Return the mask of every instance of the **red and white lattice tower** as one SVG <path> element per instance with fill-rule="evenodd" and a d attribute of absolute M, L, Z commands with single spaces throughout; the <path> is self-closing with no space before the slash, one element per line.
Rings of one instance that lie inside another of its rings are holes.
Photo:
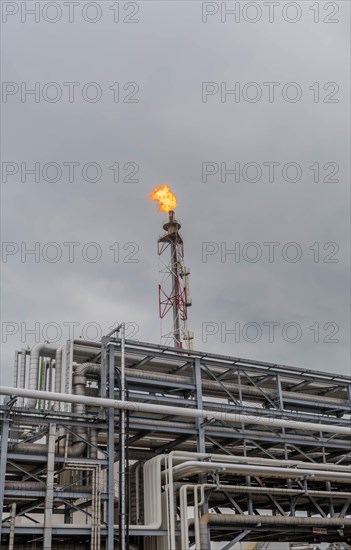
<path fill-rule="evenodd" d="M 172 322 L 168 324 L 168 329 L 165 333 L 161 327 L 161 343 L 168 346 L 173 345 L 177 348 L 193 349 L 193 333 L 189 331 L 187 326 L 188 316 L 188 309 L 191 305 L 191 300 L 189 294 L 189 269 L 184 266 L 184 250 L 183 241 L 179 231 L 181 224 L 174 218 L 174 211 L 170 211 L 168 220 L 165 221 L 163 227 L 166 233 L 158 239 L 158 253 L 162 264 L 160 271 L 162 278 L 159 288 L 159 312 L 162 327 L 164 318 L 172 318 Z"/>

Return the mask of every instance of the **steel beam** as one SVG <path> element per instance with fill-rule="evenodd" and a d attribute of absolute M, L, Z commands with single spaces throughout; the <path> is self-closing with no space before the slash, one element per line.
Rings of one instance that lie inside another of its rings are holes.
<path fill-rule="evenodd" d="M 244 531 L 238 535 L 221 550 L 228 550 L 232 549 L 234 545 L 244 539 L 252 530 L 246 530 Z"/>
<path fill-rule="evenodd" d="M 55 455 L 55 447 L 56 425 L 52 423 L 49 428 L 48 441 L 48 453 L 47 466 L 46 489 L 44 523 L 43 550 L 51 550 L 52 540 L 52 522 L 53 508 L 54 486 L 54 477 Z"/>
<path fill-rule="evenodd" d="M 6 474 L 6 469 L 8 449 L 8 442 L 10 419 L 11 408 L 15 402 L 17 398 L 7 398 L 5 401 L 6 410 L 4 415 L 1 434 L 0 455 L 0 515 L 0 545 L 1 547 L 2 527 L 2 517 L 4 501 L 5 482 Z"/>
<path fill-rule="evenodd" d="M 107 411 L 108 421 L 108 446 L 107 450 L 108 458 L 108 468 L 107 472 L 108 484 L 107 520 L 107 529 L 106 550 L 114 550 L 114 497 L 115 493 L 114 476 L 114 459 L 115 455 L 114 442 L 115 422 L 114 415 L 114 410 L 111 406 Z M 114 345 L 108 342 L 107 347 L 107 359 L 108 381 L 108 395 L 110 399 L 114 399 Z"/>

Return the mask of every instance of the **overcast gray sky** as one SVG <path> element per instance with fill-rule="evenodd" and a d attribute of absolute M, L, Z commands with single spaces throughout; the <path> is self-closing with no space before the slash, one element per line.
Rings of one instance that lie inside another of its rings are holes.
<path fill-rule="evenodd" d="M 188 327 L 194 331 L 196 349 L 350 375 L 349 231 L 350 226 L 349 161 L 349 2 L 302 2 L 202 2 L 198 1 L 80 2 L 41 2 L 36 15 L 25 13 L 35 2 L 3 2 L 2 25 L 2 262 L 2 384 L 11 384 L 14 349 L 47 339 L 68 339 L 70 323 L 75 323 L 75 336 L 96 337 L 95 323 L 105 332 L 117 321 L 128 321 L 130 337 L 159 344 L 157 239 L 165 216 L 146 197 L 153 187 L 167 182 L 178 197 L 177 215 L 181 220 L 193 302 Z M 23 254 L 37 245 L 38 257 Z M 235 15 L 223 12 L 223 6 L 237 10 Z M 28 174 L 36 166 L 39 175 Z M 98 252 L 102 258 L 90 262 Z M 35 328 L 36 335 L 25 332 Z"/>

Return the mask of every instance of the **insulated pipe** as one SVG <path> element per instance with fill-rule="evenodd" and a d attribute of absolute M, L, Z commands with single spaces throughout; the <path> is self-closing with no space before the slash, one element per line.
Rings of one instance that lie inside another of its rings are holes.
<path fill-rule="evenodd" d="M 86 380 L 86 374 L 92 374 L 100 376 L 101 372 L 101 366 L 97 364 L 91 363 L 83 363 L 75 368 L 73 375 L 73 391 L 75 395 L 81 396 L 85 396 Z M 79 454 L 82 454 L 86 447 L 87 433 L 86 428 L 82 427 L 76 427 L 76 433 L 77 435 L 74 443 L 79 450 Z M 84 416 L 85 412 L 85 406 L 79 402 L 74 405 L 74 411 L 77 415 Z"/>
<path fill-rule="evenodd" d="M 90 440 L 91 444 L 90 451 L 90 458 L 96 459 L 98 454 L 98 450 L 97 448 L 98 444 L 97 429 L 93 428 L 90 428 Z"/>
<path fill-rule="evenodd" d="M 145 521 L 146 525 L 131 525 L 130 529 L 159 529 L 162 523 L 161 498 L 161 470 L 160 468 L 162 461 L 166 460 L 166 465 L 170 466 L 173 460 L 176 462 L 189 458 L 193 458 L 195 453 L 190 453 L 174 451 L 168 455 L 160 455 L 148 461 L 144 467 L 144 478 L 145 482 L 144 489 L 145 489 L 144 496 Z M 169 499 L 170 517 L 172 516 L 172 505 L 174 496 L 173 487 L 173 482 L 171 475 L 173 468 L 169 472 L 169 477 L 165 480 L 169 485 L 168 495 Z M 285 472 L 290 477 L 291 469 L 286 467 Z M 208 458 L 212 455 L 203 454 L 203 458 Z M 201 463 L 205 465 L 211 465 L 211 462 Z M 171 545 L 174 545 L 174 540 L 172 540 Z M 303 473 L 299 470 L 299 476 Z"/>
<path fill-rule="evenodd" d="M 100 478 L 100 465 L 94 464 L 88 464 L 85 462 L 81 462 L 75 464 L 65 463 L 69 470 L 73 470 L 79 472 L 84 471 L 90 473 L 92 477 L 91 490 L 92 511 L 91 516 L 91 550 L 100 550 L 100 523 L 101 525 L 100 516 L 101 501 Z"/>
<path fill-rule="evenodd" d="M 162 476 L 167 486 L 168 483 L 168 490 L 166 494 L 168 495 L 169 517 L 169 528 L 170 544 L 171 550 L 175 550 L 176 544 L 174 532 L 174 519 L 175 515 L 174 498 L 174 480 L 173 473 L 176 468 L 173 468 L 173 461 L 176 462 L 182 461 L 193 458 L 211 459 L 217 456 L 204 453 L 197 453 L 199 454 L 179 451 L 173 451 L 167 456 L 166 463 L 166 469 Z M 223 469 L 227 470 L 227 465 L 224 463 L 220 463 L 220 468 L 216 468 L 217 471 Z M 202 464 L 205 468 L 207 464 L 212 467 L 213 462 L 202 462 Z M 347 473 L 347 483 L 349 483 L 350 475 L 349 470 Z M 234 467 L 232 463 L 229 463 L 229 468 Z M 223 455 L 216 455 L 220 456 L 220 460 L 223 460 Z M 260 473 L 263 468 L 258 468 Z M 299 470 L 301 477 L 302 470 Z M 194 460 L 195 464 L 200 464 Z M 286 471 L 291 471 L 290 469 L 286 469 Z M 343 473 L 345 473 L 344 469 Z"/>
<path fill-rule="evenodd" d="M 320 376 L 320 382 L 325 383 L 337 383 L 339 379 L 344 383 L 350 383 L 351 377 L 343 376 L 339 374 L 331 376 L 326 373 L 324 378 L 323 373 L 305 369 L 303 370 L 283 364 L 276 364 L 245 359 L 228 356 L 219 356 L 212 354 L 206 354 L 191 350 L 183 350 L 181 349 L 176 352 L 182 354 L 182 361 L 198 358 L 206 364 L 209 361 L 220 359 L 221 367 L 218 362 L 212 367 L 214 372 L 218 374 L 223 374 L 224 369 L 229 367 L 234 367 L 237 362 L 244 368 L 253 366 L 272 367 L 276 369 L 282 369 L 282 373 L 287 377 L 290 371 L 294 375 L 303 373 L 314 376 L 316 375 Z M 145 357 L 148 355 L 148 350 L 160 350 L 171 353 L 171 348 L 160 345 L 151 345 L 148 343 L 137 341 L 127 340 L 125 344 L 131 347 L 130 353 L 133 353 L 133 345 L 137 344 L 138 348 L 143 345 Z M 89 347 L 92 353 L 97 349 L 101 349 L 101 344 L 97 342 L 79 339 L 74 339 L 73 344 L 79 346 Z M 262 393 L 256 388 L 252 386 L 243 386 L 244 389 L 250 389 L 254 392 L 253 395 L 262 397 Z M 326 399 L 333 401 L 338 398 L 325 398 L 325 396 L 315 396 L 307 394 L 305 389 L 304 396 Z M 282 394 L 301 397 L 301 393 L 287 391 Z M 179 358 L 171 354 L 172 355 L 166 355 L 165 364 L 167 364 L 167 359 L 176 360 Z M 273 392 L 270 397 L 275 395 L 273 387 L 265 387 L 264 390 Z M 152 364 L 160 366 L 160 359 Z M 116 333 L 116 329 L 113 329 L 110 334 Z M 311 384 L 319 382 L 315 379 Z M 237 372 L 233 368 L 233 373 Z M 165 375 L 170 377 L 173 375 Z M 227 383 L 227 379 L 223 382 Z M 81 349 L 80 352 L 85 352 Z M 90 353 L 88 349 L 87 354 Z"/>
<path fill-rule="evenodd" d="M 121 412 L 120 453 L 120 494 L 121 498 L 120 507 L 121 511 L 120 512 L 120 542 L 121 550 L 125 550 L 127 542 L 126 507 L 126 478 L 125 480 L 127 466 L 126 461 L 126 411 L 121 408 Z M 126 395 L 125 388 L 125 323 L 121 323 L 120 327 L 121 341 L 121 373 L 120 377 L 121 381 L 121 400 L 124 404 Z M 109 384 L 114 383 L 110 379 Z"/>
<path fill-rule="evenodd" d="M 21 354 L 22 353 L 18 350 L 15 351 L 14 366 L 14 376 L 13 383 L 14 387 L 17 387 L 19 379 L 19 357 Z"/>
<path fill-rule="evenodd" d="M 136 496 L 135 500 L 136 508 L 136 523 L 139 524 L 140 520 L 140 473 L 141 463 L 137 463 L 135 470 L 135 476 Z"/>
<path fill-rule="evenodd" d="M 259 416 L 251 415 L 248 419 L 245 414 L 221 412 L 201 409 L 151 404 L 143 402 L 139 402 L 115 400 L 90 396 L 70 395 L 54 392 L 45 392 L 36 390 L 10 387 L 5 387 L 0 388 L 0 394 L 5 395 L 31 397 L 34 401 L 37 399 L 48 399 L 71 403 L 79 403 L 99 407 L 107 408 L 112 407 L 116 409 L 128 410 L 135 413 L 144 412 L 192 418 L 200 418 L 206 420 L 216 420 L 220 422 L 224 422 L 236 424 L 254 424 L 272 427 L 282 427 L 288 429 L 292 429 L 319 433 L 323 432 L 351 436 L 351 427 L 309 422 L 295 421 L 291 421 L 278 418 L 263 418 Z"/>
<path fill-rule="evenodd" d="M 208 484 L 185 484 L 180 486 L 180 516 L 181 526 L 182 550 L 189 550 L 189 524 L 193 523 L 197 532 L 199 503 L 197 501 L 197 493 L 200 488 L 203 495 L 205 490 L 210 490 L 221 493 L 248 494 L 246 493 L 267 495 L 294 496 L 319 497 L 333 497 L 338 496 L 343 499 L 350 499 L 351 493 L 343 492 L 335 492 L 308 490 L 308 493 L 304 490 L 266 487 L 252 487 L 232 485 L 226 485 Z M 188 520 L 188 507 L 187 494 L 188 490 L 193 490 L 194 494 L 194 519 Z M 196 542 L 196 548 L 200 548 L 200 542 Z M 295 547 L 291 550 L 296 550 Z"/>
<path fill-rule="evenodd" d="M 73 390 L 76 395 L 69 397 L 77 397 L 78 400 L 74 401 L 74 412 L 81 416 L 85 414 L 85 406 L 79 399 L 84 398 L 85 396 L 86 376 L 88 373 L 96 375 L 100 375 L 100 365 L 93 363 L 84 363 L 77 366 L 73 374 Z M 86 448 L 87 433 L 85 427 L 79 427 L 75 430 L 77 435 L 72 445 L 67 448 L 67 457 L 77 457 L 82 455 Z M 16 451 L 35 454 L 47 454 L 48 450 L 47 445 L 22 442 L 16 446 Z M 55 393 L 51 392 L 37 392 L 42 395 L 41 399 L 47 399 L 43 394 L 49 396 L 49 399 L 53 400 Z M 65 449 L 58 448 L 57 454 L 61 455 L 65 453 Z"/>
<path fill-rule="evenodd" d="M 22 348 L 21 351 L 21 358 L 20 367 L 19 378 L 18 383 L 19 381 L 19 387 L 24 388 L 25 388 L 26 373 L 27 355 L 28 354 L 30 353 L 28 349 Z M 22 398 L 19 403 L 19 405 L 23 405 L 24 399 Z"/>
<path fill-rule="evenodd" d="M 125 375 L 137 378 L 143 378 L 153 380 L 163 380 L 168 382 L 172 381 L 176 383 L 185 384 L 194 384 L 192 377 L 187 376 L 175 375 L 164 373 L 144 371 L 136 369 L 128 368 Z M 282 391 L 282 395 L 283 399 L 294 398 L 308 400 L 322 404 L 328 404 L 350 406 L 350 401 L 324 396 L 317 396 L 306 393 L 291 392 L 287 391 Z M 223 382 L 219 382 L 202 378 L 202 385 L 203 389 L 212 390 L 217 390 L 223 392 L 223 386 L 232 393 L 239 395 L 239 385 L 226 380 Z M 252 397 L 256 397 L 262 400 L 263 396 L 262 392 L 253 386 L 242 385 L 241 388 L 242 393 Z M 264 390 L 268 398 L 274 399 L 277 397 L 275 392 L 270 388 L 265 388 Z"/>
<path fill-rule="evenodd" d="M 173 298 L 173 331 L 174 347 L 179 349 L 181 346 L 181 339 L 180 322 L 178 305 L 179 303 L 178 275 L 178 265 L 177 250 L 174 238 L 172 238 L 171 245 L 171 261 L 172 283 L 172 288 L 174 293 Z"/>
<path fill-rule="evenodd" d="M 25 387 L 25 375 L 26 355 L 26 351 L 24 347 L 20 350 L 15 350 L 14 371 L 14 387 Z M 22 403 L 18 403 L 19 406 Z"/>
<path fill-rule="evenodd" d="M 65 348 L 65 344 L 63 345 L 57 349 L 55 359 L 55 376 L 54 391 L 60 392 L 62 388 L 61 387 L 62 365 L 62 361 L 63 349 Z"/>
<path fill-rule="evenodd" d="M 206 514 L 200 518 L 200 524 L 201 550 L 211 550 L 208 543 L 207 530 L 208 524 L 225 525 L 243 525 L 258 526 L 263 525 L 274 526 L 303 526 L 338 527 L 351 526 L 351 519 L 341 518 L 300 517 L 298 516 L 270 516 L 252 515 L 230 514 Z"/>
<path fill-rule="evenodd" d="M 216 492 L 221 492 L 223 491 L 238 494 L 245 494 L 250 493 L 260 495 L 260 494 L 267 495 L 290 496 L 310 496 L 318 498 L 328 498 L 330 497 L 342 499 L 351 499 L 351 492 L 337 491 L 316 490 L 292 489 L 276 487 L 271 487 L 263 486 L 265 487 L 254 486 L 250 487 L 243 485 L 227 485 L 203 484 L 204 489 L 211 489 Z M 189 487 L 199 487 L 198 483 L 191 485 L 186 485 Z"/>
<path fill-rule="evenodd" d="M 154 431 L 158 432 L 159 431 L 163 432 L 166 431 L 158 428 L 170 427 L 189 428 L 193 429 L 193 422 L 177 422 L 157 420 L 148 418 L 147 419 L 142 417 L 138 418 L 133 416 L 132 421 L 133 424 L 145 424 L 146 421 L 148 425 L 155 426 Z M 106 443 L 107 439 L 106 432 L 100 430 L 99 435 L 99 442 Z M 228 428 L 221 426 L 220 430 L 222 434 L 232 433 L 232 428 Z M 209 425 L 206 429 L 209 433 L 214 432 L 218 432 L 218 427 Z M 248 437 L 257 435 L 257 431 L 246 429 L 245 433 Z M 299 439 L 305 441 L 310 441 L 312 436 L 299 436 Z M 259 435 L 266 435 L 270 436 L 273 433 L 266 431 L 261 431 Z M 293 437 L 291 434 L 286 434 L 285 437 L 286 441 Z M 189 450 L 179 449 L 183 452 L 195 452 Z M 341 441 L 335 438 L 334 438 L 334 442 Z M 140 446 L 144 446 L 141 441 Z"/>
<path fill-rule="evenodd" d="M 15 445 L 14 450 L 20 453 L 25 453 L 39 455 L 44 455 L 48 453 L 48 448 L 46 444 L 36 444 L 24 442 Z M 67 457 L 78 457 L 82 455 L 86 447 L 86 441 L 79 440 L 74 443 L 67 448 Z M 65 454 L 65 448 L 61 449 L 60 446 L 56 451 L 57 456 L 61 456 Z"/>
<path fill-rule="evenodd" d="M 175 481 L 182 478 L 195 475 L 204 471 L 207 472 L 218 471 L 231 473 L 237 475 L 258 475 L 262 477 L 295 478 L 309 477 L 315 480 L 331 480 L 349 484 L 351 480 L 351 472 L 350 468 L 345 468 L 343 472 L 327 471 L 329 470 L 321 471 L 306 468 L 276 467 L 264 466 L 245 464 L 240 464 L 220 462 L 207 462 L 189 461 L 173 467 L 173 480 Z"/>
<path fill-rule="evenodd" d="M 292 392 L 282 390 L 282 397 L 287 400 L 291 397 L 298 399 L 310 400 L 321 404 L 325 403 L 338 404 L 349 406 L 351 401 L 334 397 L 320 396 L 307 393 Z M 193 383 L 193 379 L 190 377 L 169 374 L 160 372 L 156 374 L 145 371 L 140 371 L 132 369 L 127 369 L 125 373 L 145 373 L 145 378 L 156 379 L 163 379 L 166 381 L 173 381 L 183 383 Z M 101 345 L 97 342 L 76 339 L 73 342 L 74 345 L 87 347 L 91 348 L 86 353 L 88 356 L 96 350 L 100 349 Z M 241 385 L 242 390 L 246 395 L 263 399 L 262 393 L 258 388 L 247 385 Z M 219 383 L 213 380 L 202 379 L 204 389 L 216 389 L 220 390 L 224 387 Z M 226 380 L 222 382 L 229 391 L 236 392 L 239 396 L 239 385 Z M 277 395 L 273 388 L 263 388 L 268 398 L 274 399 Z M 191 358 L 200 357 L 202 360 L 212 356 L 203 356 L 195 352 L 191 352 Z M 223 373 L 223 368 L 217 366 L 213 367 L 213 371 L 219 374 Z M 154 346 L 158 349 L 168 349 L 163 346 Z M 265 364 L 263 363 L 250 361 L 250 364 Z M 313 371 L 304 371 L 309 373 L 313 374 Z M 286 368 L 285 364 L 280 366 Z M 113 334 L 116 330 L 115 328 L 112 332 Z M 242 358 L 241 362 L 246 362 Z M 147 355 L 147 350 L 144 354 Z M 135 374 L 139 377 L 141 375 Z M 189 355 L 187 354 L 184 359 Z"/>
<path fill-rule="evenodd" d="M 39 482 L 25 481 L 5 481 L 5 488 L 9 490 L 16 490 L 20 491 L 24 490 L 35 491 L 46 490 L 46 481 Z M 90 488 L 83 486 L 75 486 L 69 489 L 72 493 L 90 492 Z"/>
<path fill-rule="evenodd" d="M 178 451 L 173 451 L 174 461 L 179 463 L 184 462 L 185 458 L 191 459 L 192 458 L 196 461 L 203 459 L 207 461 L 207 463 L 220 462 L 228 463 L 229 458 L 231 460 L 230 464 L 235 464 L 239 463 L 260 465 L 277 466 L 281 466 L 283 461 L 276 459 L 269 459 L 257 457 L 232 455 L 228 455 L 209 453 L 201 453 Z M 314 463 L 297 460 L 284 460 L 283 464 L 288 467 L 292 466 L 296 468 L 304 468 L 325 471 L 326 468 L 334 471 L 338 471 L 342 472 L 349 471 L 351 476 L 351 466 L 344 466 L 332 463 Z"/>
<path fill-rule="evenodd" d="M 39 382 L 39 359 L 42 354 L 48 352 L 51 356 L 53 352 L 57 350 L 57 346 L 52 344 L 40 343 L 32 348 L 30 356 L 29 380 L 28 383 L 28 390 L 37 390 Z M 29 398 L 27 401 L 27 408 L 34 408 L 36 404 L 36 398 L 29 396 Z M 50 397 L 46 398 L 50 400 Z"/>

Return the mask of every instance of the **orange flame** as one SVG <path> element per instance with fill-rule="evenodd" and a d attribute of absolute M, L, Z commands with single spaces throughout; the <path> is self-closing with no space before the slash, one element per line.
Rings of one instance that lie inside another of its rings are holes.
<path fill-rule="evenodd" d="M 156 186 L 150 194 L 149 192 L 149 200 L 159 201 L 159 208 L 162 212 L 167 213 L 172 210 L 176 209 L 177 203 L 176 196 L 172 192 L 168 185 L 165 184 L 160 186 Z"/>

